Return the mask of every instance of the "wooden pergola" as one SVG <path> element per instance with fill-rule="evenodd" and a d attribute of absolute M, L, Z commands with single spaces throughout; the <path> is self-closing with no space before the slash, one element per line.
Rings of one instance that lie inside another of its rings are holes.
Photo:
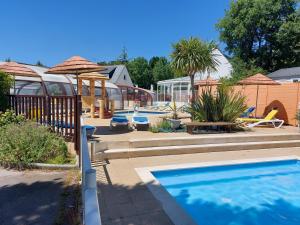
<path fill-rule="evenodd" d="M 79 75 L 78 78 L 78 95 L 82 95 L 82 80 L 88 80 L 90 84 L 90 93 L 89 100 L 85 99 L 83 99 L 87 96 L 82 96 L 83 104 L 84 103 L 89 104 L 90 106 L 90 110 L 91 118 L 95 118 L 95 82 L 96 80 L 101 81 L 101 86 L 102 90 L 100 103 L 99 110 L 99 118 L 103 119 L 105 115 L 104 116 L 106 98 L 106 94 L 105 81 L 110 79 L 104 75 L 101 74 L 96 72 L 92 72 L 90 73 L 84 73 Z"/>

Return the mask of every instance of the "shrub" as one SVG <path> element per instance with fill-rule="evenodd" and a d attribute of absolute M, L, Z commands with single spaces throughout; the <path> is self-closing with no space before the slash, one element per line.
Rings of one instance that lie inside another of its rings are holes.
<path fill-rule="evenodd" d="M 214 94 L 211 87 L 205 88 L 203 89 L 201 94 L 196 100 L 196 101 L 186 108 L 186 112 L 190 113 L 192 117 L 192 120 L 207 122 L 216 122 L 220 121 L 227 122 L 233 122 L 245 111 L 247 107 L 245 103 L 245 97 L 238 93 L 233 92 L 232 88 L 224 85 L 217 86 L 217 93 Z"/>
<path fill-rule="evenodd" d="M 149 129 L 149 131 L 154 132 L 152 133 L 157 133 L 166 131 L 170 131 L 171 133 L 172 129 L 170 122 L 166 121 L 168 120 L 164 120 L 162 121 L 155 126 L 151 126 Z"/>
<path fill-rule="evenodd" d="M 67 147 L 65 141 L 54 133 L 52 133 L 45 127 L 32 122 L 27 121 L 21 124 L 16 124 L 12 123 L 2 127 L 0 127 L 0 164 L 5 167 L 14 167 L 20 169 L 29 166 L 30 163 L 39 162 L 45 162 L 50 159 L 59 158 L 61 163 L 64 163 L 67 159 L 68 154 Z"/>
<path fill-rule="evenodd" d="M 5 110 L 8 106 L 7 95 L 9 94 L 10 88 L 11 87 L 13 82 L 12 81 L 11 77 L 7 74 L 1 71 L 0 72 L 0 111 L 5 111 Z"/>
<path fill-rule="evenodd" d="M 25 121 L 25 117 L 22 115 L 16 115 L 14 111 L 12 110 L 6 110 L 6 112 L 2 113 L 0 113 L 0 127 L 3 126 L 13 123 L 17 124 L 21 124 L 20 123 Z"/>

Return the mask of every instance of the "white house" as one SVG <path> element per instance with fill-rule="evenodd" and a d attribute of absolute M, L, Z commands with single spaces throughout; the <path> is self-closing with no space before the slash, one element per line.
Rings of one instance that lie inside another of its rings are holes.
<path fill-rule="evenodd" d="M 278 81 L 279 82 L 299 82 L 300 80 L 300 67 L 292 67 L 290 68 L 280 69 L 269 74 L 267 76 L 274 80 Z"/>
<path fill-rule="evenodd" d="M 116 85 L 120 85 L 133 86 L 133 83 L 131 79 L 127 69 L 125 65 L 112 65 L 108 66 L 103 66 L 106 68 L 105 70 L 100 72 L 100 73 L 105 75 L 110 78 L 110 82 Z"/>

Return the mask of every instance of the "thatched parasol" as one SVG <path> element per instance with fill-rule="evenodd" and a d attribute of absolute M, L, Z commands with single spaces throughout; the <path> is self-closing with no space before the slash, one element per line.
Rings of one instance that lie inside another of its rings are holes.
<path fill-rule="evenodd" d="M 46 73 L 51 74 L 72 74 L 76 75 L 77 83 L 77 93 L 78 91 L 78 75 L 83 73 L 94 72 L 100 71 L 105 69 L 104 67 L 100 66 L 97 64 L 89 61 L 79 56 L 73 56 L 62 63 L 55 66 L 49 69 Z"/>
<path fill-rule="evenodd" d="M 256 109 L 257 109 L 258 99 L 259 85 L 279 85 L 281 84 L 277 82 L 266 76 L 262 74 L 258 73 L 258 74 L 251 76 L 242 80 L 238 82 L 238 84 L 243 85 L 257 85 L 256 102 Z M 256 115 L 257 110 L 255 110 L 255 117 Z"/>
<path fill-rule="evenodd" d="M 7 62 L 5 63 L 0 65 L 0 70 L 8 74 L 13 76 L 14 78 L 14 95 L 15 93 L 15 76 L 35 77 L 41 77 L 36 72 L 29 68 L 21 64 L 14 62 Z"/>

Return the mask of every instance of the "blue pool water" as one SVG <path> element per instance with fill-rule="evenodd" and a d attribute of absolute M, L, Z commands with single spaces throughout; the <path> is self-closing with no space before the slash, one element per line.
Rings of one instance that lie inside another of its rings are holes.
<path fill-rule="evenodd" d="M 300 225 L 300 162 L 297 160 L 285 160 L 279 161 L 223 166 L 219 166 L 163 171 L 152 172 L 164 188 L 175 198 L 177 202 L 193 219 L 199 225 Z"/>
<path fill-rule="evenodd" d="M 138 115 L 141 116 L 153 115 L 157 115 L 166 114 L 166 112 L 152 111 L 138 111 Z M 115 112 L 114 115 L 130 116 L 132 116 L 134 113 L 134 111 L 118 111 L 120 112 Z"/>

